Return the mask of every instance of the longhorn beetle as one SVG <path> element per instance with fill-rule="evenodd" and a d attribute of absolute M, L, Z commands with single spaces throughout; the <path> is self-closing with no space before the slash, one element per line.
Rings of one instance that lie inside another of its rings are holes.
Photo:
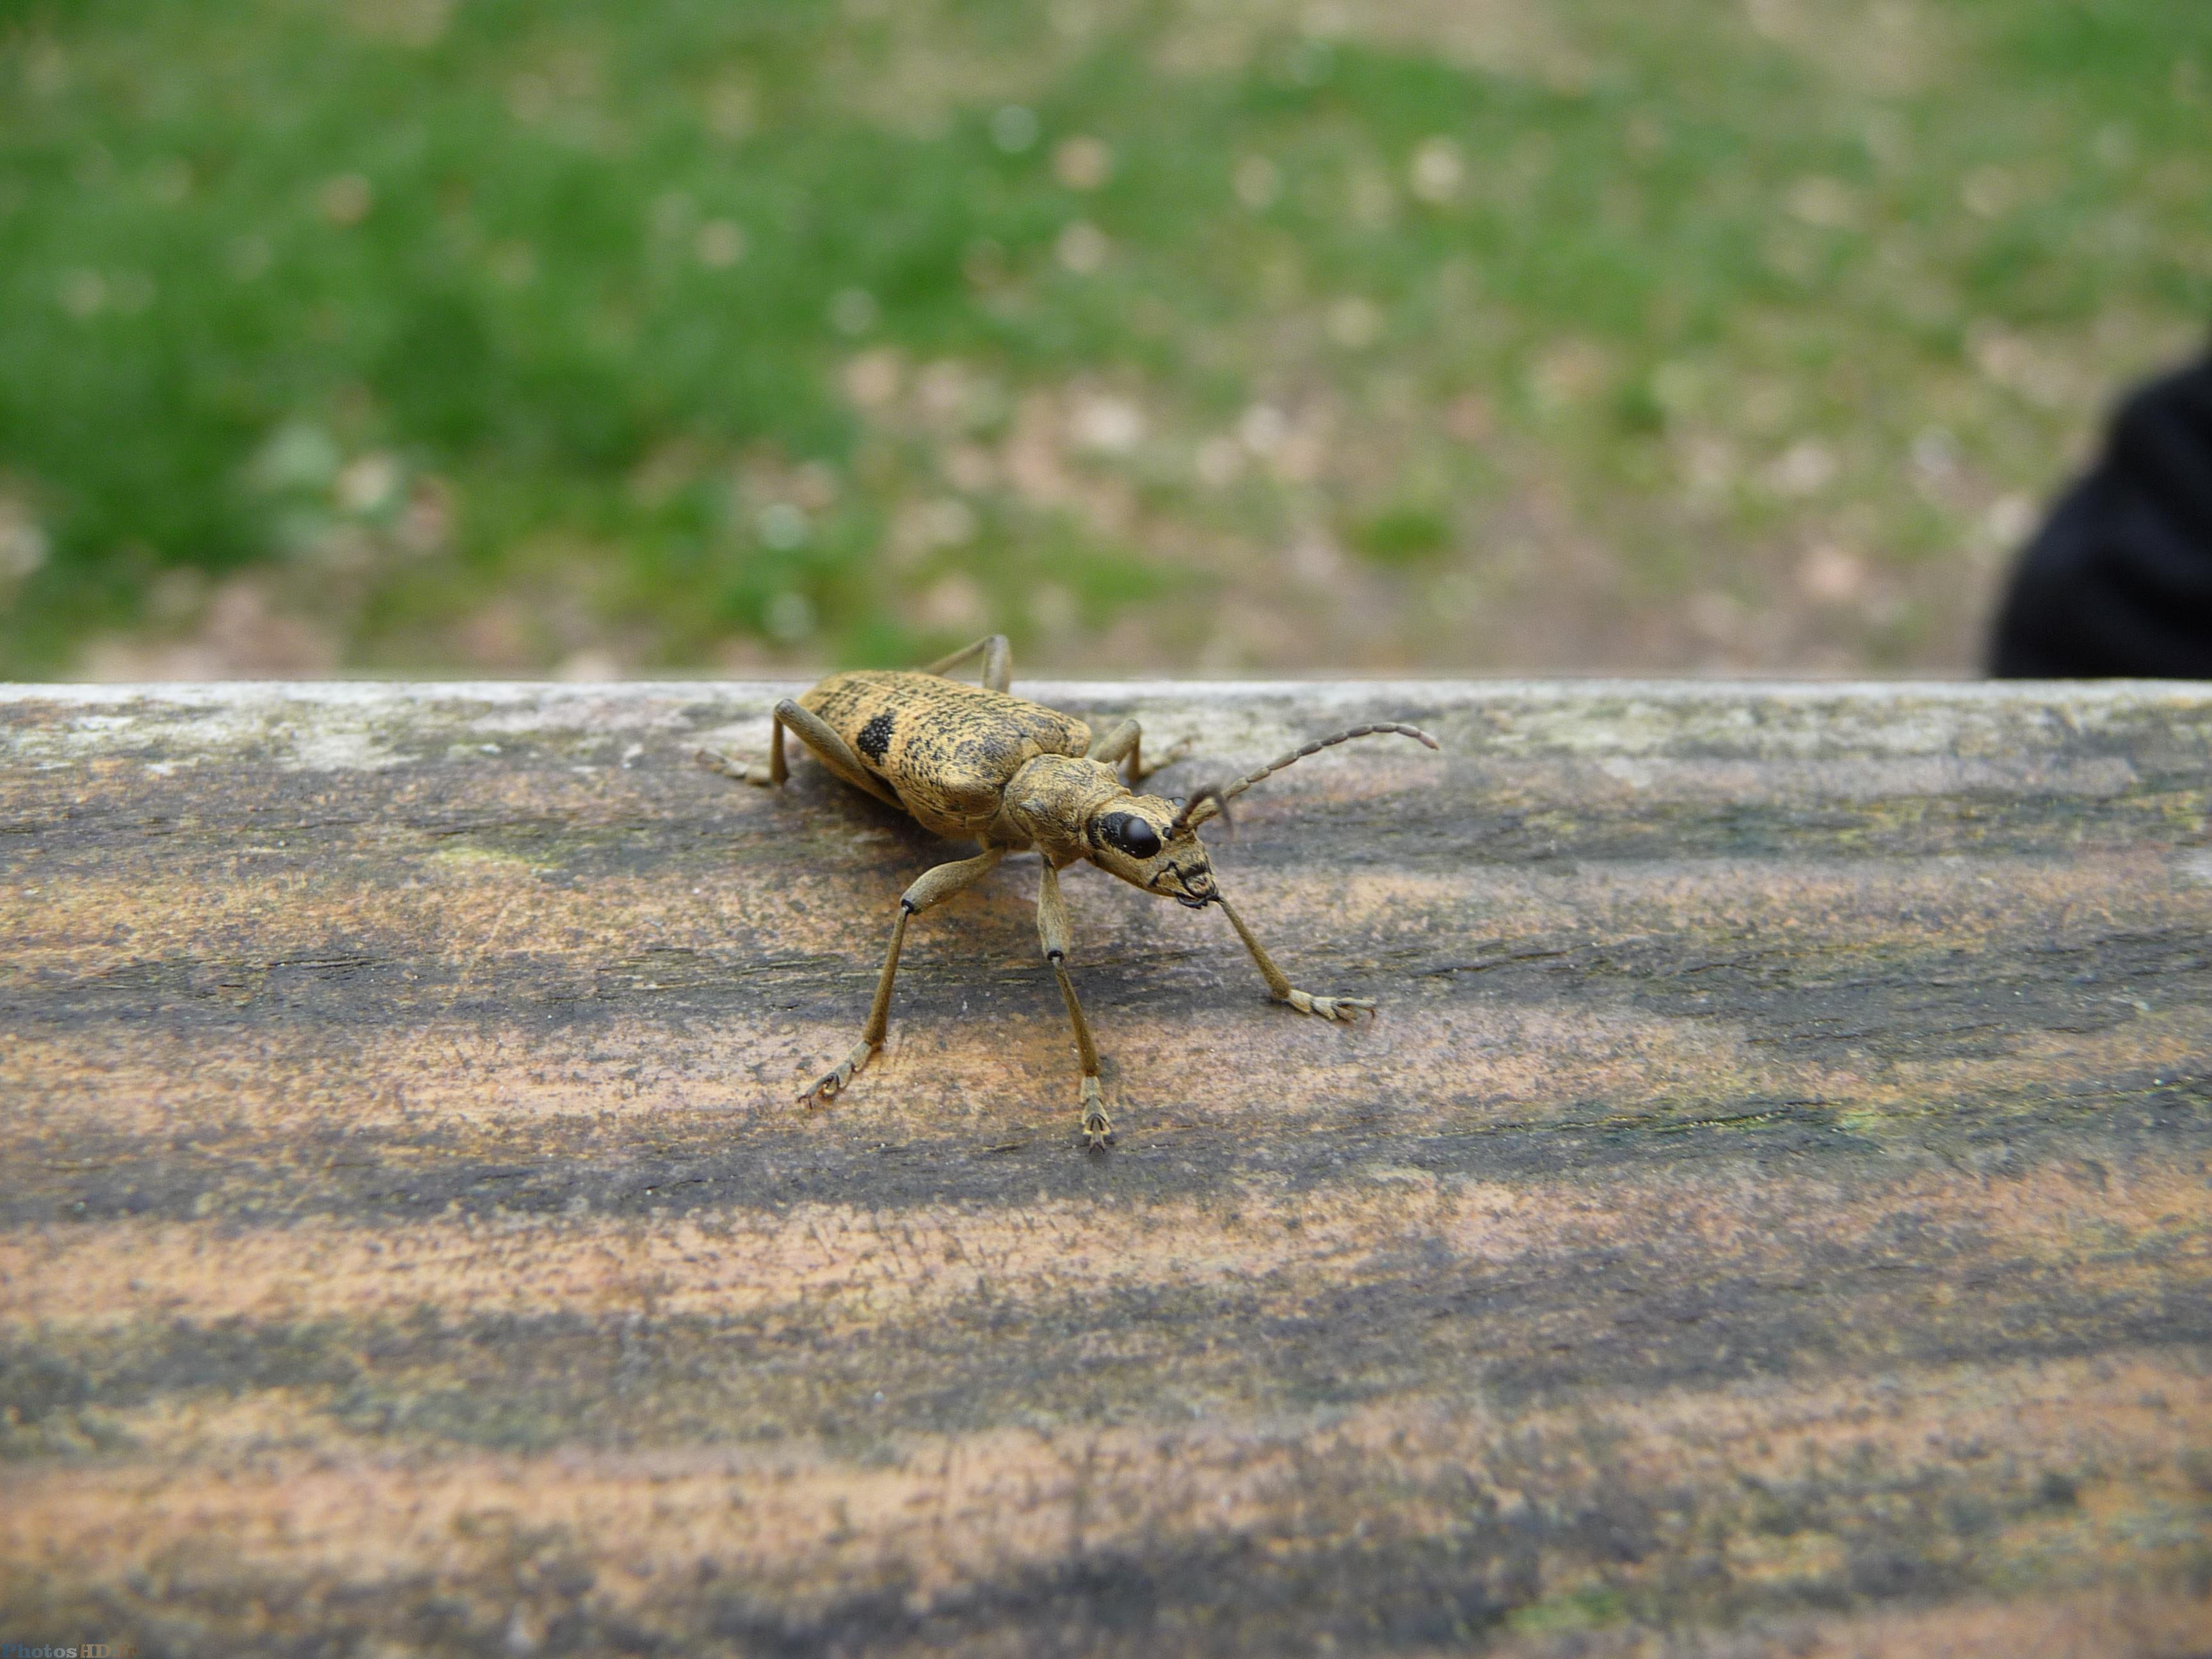
<path fill-rule="evenodd" d="M 1197 830 L 1249 787 L 1318 750 L 1367 734 L 1399 733 L 1437 750 L 1437 740 L 1413 726 L 1363 725 L 1316 740 L 1230 782 L 1204 788 L 1183 802 L 1133 793 L 1154 770 L 1142 763 L 1139 721 L 1126 718 L 1095 740 L 1086 722 L 1008 694 L 1012 655 L 1005 635 L 992 635 L 921 671 L 836 673 L 799 696 L 776 703 L 768 763 L 743 763 L 704 749 L 697 759 L 722 775 L 762 787 L 781 787 L 787 776 L 783 733 L 793 731 L 830 771 L 946 838 L 980 841 L 980 854 L 929 869 L 902 896 L 866 1024 L 851 1054 L 800 1096 L 803 1103 L 825 1103 L 843 1090 L 884 1043 L 896 973 L 909 919 L 975 884 L 1010 853 L 1036 850 L 1042 860 L 1037 911 L 1041 943 L 1067 1010 L 1082 1068 L 1081 1129 L 1091 1149 L 1103 1149 L 1114 1134 L 1102 1093 L 1097 1048 L 1066 966 L 1072 937 L 1057 872 L 1084 859 L 1129 884 L 1196 909 L 1216 904 L 1224 912 L 1276 1000 L 1324 1019 L 1349 1021 L 1376 1005 L 1362 999 L 1313 994 L 1292 986 L 1218 887 Z M 950 672 L 980 654 L 983 661 L 980 687 L 949 678 Z"/>

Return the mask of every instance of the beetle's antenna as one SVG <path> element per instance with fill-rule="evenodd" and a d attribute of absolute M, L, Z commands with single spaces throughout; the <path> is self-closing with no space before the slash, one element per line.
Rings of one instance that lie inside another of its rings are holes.
<path fill-rule="evenodd" d="M 1382 734 L 1396 734 L 1412 738 L 1433 750 L 1441 748 L 1436 739 L 1418 727 L 1394 722 L 1358 726 L 1309 743 L 1227 784 L 1208 786 L 1197 791 L 1179 811 L 1170 827 L 1170 836 L 1194 828 L 1218 815 L 1226 814 L 1227 802 L 1267 777 L 1323 749 L 1361 737 Z"/>
<path fill-rule="evenodd" d="M 1170 838 L 1218 816 L 1225 824 L 1231 822 L 1226 804 L 1225 785 L 1205 785 L 1181 805 L 1170 826 Z"/>

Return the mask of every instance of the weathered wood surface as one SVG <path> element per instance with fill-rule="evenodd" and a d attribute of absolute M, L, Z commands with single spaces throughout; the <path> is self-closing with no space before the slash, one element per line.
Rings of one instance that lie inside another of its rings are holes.
<path fill-rule="evenodd" d="M 734 787 L 690 763 L 701 741 L 757 747 L 776 687 L 0 689 L 0 1639 L 112 1641 L 173 1653 L 1286 1653 L 2183 1655 L 2212 1650 L 2212 691 L 2172 687 L 1021 686 L 1200 744 L 1172 787 L 1359 715 L 1421 721 L 1449 752 L 1374 743 L 1310 761 L 1249 797 L 1217 867 L 1302 985 L 1376 997 L 1380 1018 L 1345 1030 L 1269 1006 L 1224 922 L 1079 874 L 1077 975 L 1107 1054 L 1119 1149 L 1077 1150 L 1074 1063 L 1018 862 L 915 927 L 886 1054 L 831 1109 L 805 1115 L 792 1097 L 858 1030 L 896 891 L 943 849 L 802 760 L 782 796 Z"/>

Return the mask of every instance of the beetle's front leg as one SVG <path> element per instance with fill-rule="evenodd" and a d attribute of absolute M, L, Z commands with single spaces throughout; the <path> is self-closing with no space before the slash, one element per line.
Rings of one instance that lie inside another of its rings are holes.
<path fill-rule="evenodd" d="M 1040 939 L 1044 954 L 1055 975 L 1073 1028 L 1083 1073 L 1080 1088 L 1081 1129 L 1089 1150 L 1102 1151 L 1114 1138 L 1113 1125 L 1106 1112 L 1099 1074 L 1099 1060 L 1096 1044 L 1064 963 L 1072 942 L 1067 915 L 1054 866 L 1048 861 L 1042 865 L 1037 910 Z"/>
<path fill-rule="evenodd" d="M 1272 997 L 1302 1012 L 1331 1020 L 1352 1021 L 1359 1011 L 1374 1011 L 1376 1004 L 1368 1000 L 1310 994 L 1293 987 L 1224 896 L 1217 896 L 1214 901 L 1224 911 L 1267 983 Z"/>
<path fill-rule="evenodd" d="M 881 1047 L 887 1033 L 888 1012 L 908 923 L 911 917 L 965 889 L 990 871 L 1004 857 L 1005 848 L 992 847 L 974 858 L 939 866 L 925 872 L 902 895 L 863 1037 L 843 1061 L 816 1081 L 799 1098 L 804 1105 L 826 1104 L 845 1088 Z"/>

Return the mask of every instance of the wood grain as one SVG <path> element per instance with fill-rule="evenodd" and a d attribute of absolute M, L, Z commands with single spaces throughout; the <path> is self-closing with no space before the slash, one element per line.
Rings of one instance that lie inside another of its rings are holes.
<path fill-rule="evenodd" d="M 2203 1655 L 2212 1632 L 2212 690 L 2171 686 L 1017 685 L 1091 720 L 1139 714 L 1151 745 L 1196 740 L 1164 784 L 1182 792 L 1354 719 L 1415 720 L 1445 745 L 1336 749 L 1262 785 L 1213 842 L 1220 879 L 1301 986 L 1376 999 L 1377 1018 L 1335 1029 L 1270 1004 L 1224 922 L 1075 874 L 1076 975 L 1104 1050 L 1119 1147 L 1079 1150 L 1074 1055 L 1034 930 L 1035 868 L 1020 860 L 912 928 L 887 1052 L 826 1111 L 793 1098 L 857 1035 L 898 890 L 948 849 L 801 759 L 781 795 L 738 787 L 690 763 L 696 746 L 760 749 L 780 685 L 0 689 L 0 1640 L 135 1642 L 143 1653 L 1195 1654 Z"/>

